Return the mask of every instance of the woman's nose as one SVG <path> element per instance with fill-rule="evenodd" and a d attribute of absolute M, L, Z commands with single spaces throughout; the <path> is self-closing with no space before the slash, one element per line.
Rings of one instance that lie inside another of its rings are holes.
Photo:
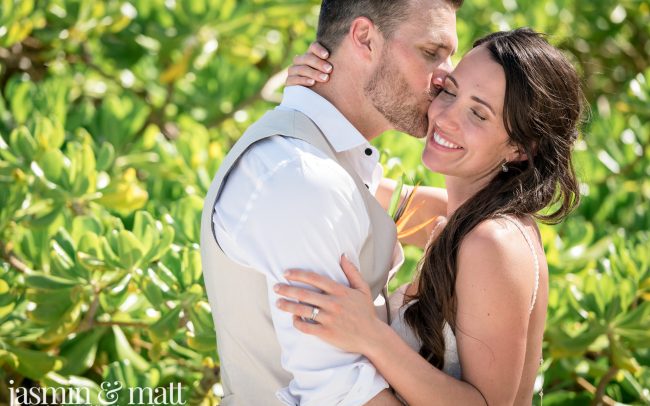
<path fill-rule="evenodd" d="M 435 99 L 429 111 L 429 118 L 434 124 L 438 128 L 444 132 L 457 130 L 460 126 L 458 118 L 458 110 L 455 103 L 438 103 Z"/>

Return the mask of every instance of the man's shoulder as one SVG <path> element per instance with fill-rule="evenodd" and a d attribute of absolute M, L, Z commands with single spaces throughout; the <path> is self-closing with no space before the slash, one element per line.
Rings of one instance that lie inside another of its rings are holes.
<path fill-rule="evenodd" d="M 273 166 L 283 162 L 299 159 L 326 159 L 327 155 L 322 151 L 317 148 L 306 141 L 298 138 L 282 135 L 274 135 L 258 141 L 249 146 L 241 156 L 240 161 L 245 160 L 260 160 L 268 164 Z"/>
<path fill-rule="evenodd" d="M 280 136 L 272 136 L 261 141 L 243 155 L 236 166 L 232 168 L 223 186 L 215 208 L 220 214 L 221 218 L 230 219 L 227 224 L 236 224 L 229 229 L 233 235 L 239 235 L 245 224 L 257 224 L 256 231 L 263 225 L 271 225 L 298 232 L 296 227 L 300 228 L 334 219 L 345 218 L 352 223 L 362 221 L 365 208 L 361 194 L 352 178 L 342 166 L 304 141 Z M 287 222 L 288 218 L 296 221 Z"/>
<path fill-rule="evenodd" d="M 289 194 L 302 197 L 320 195 L 327 193 L 352 193 L 356 186 L 352 178 L 345 169 L 319 149 L 305 141 L 300 139 L 278 135 L 274 135 L 259 141 L 250 146 L 240 157 L 230 170 L 229 174 L 224 183 L 220 199 L 228 200 L 234 191 L 237 196 L 253 193 L 258 196 L 262 193 L 267 195 Z"/>
<path fill-rule="evenodd" d="M 229 177 L 238 172 L 244 172 L 250 176 L 268 176 L 283 167 L 291 167 L 300 168 L 309 167 L 313 168 L 324 167 L 329 171 L 336 168 L 330 175 L 334 176 L 347 175 L 345 171 L 333 157 L 315 145 L 298 137 L 280 134 L 266 137 L 250 144 L 245 150 L 239 149 L 238 155 L 229 171 Z M 232 147 L 230 154 L 237 150 L 236 146 Z M 239 142 L 250 142 L 240 138 Z"/>
<path fill-rule="evenodd" d="M 240 155 L 239 159 L 249 159 L 254 158 L 256 154 L 263 154 L 268 158 L 280 161 L 297 157 L 308 159 L 317 158 L 325 158 L 331 155 L 325 139 L 321 140 L 322 132 L 305 114 L 297 111 L 279 107 L 273 110 L 269 110 L 249 127 L 231 150 Z"/>

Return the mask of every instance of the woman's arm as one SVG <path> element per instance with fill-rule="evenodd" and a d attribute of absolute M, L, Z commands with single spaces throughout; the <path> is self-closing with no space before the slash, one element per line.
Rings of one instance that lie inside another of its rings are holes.
<path fill-rule="evenodd" d="M 410 406 L 438 404 L 436 405 L 482 405 L 486 403 L 480 391 L 469 383 L 454 378 L 435 368 L 404 342 L 400 336 L 389 325 L 379 322 L 375 331 L 377 339 L 367 346 L 364 355 L 370 360 L 380 373 Z"/>
<path fill-rule="evenodd" d="M 480 224 L 464 239 L 459 252 L 456 291 L 458 303 L 456 337 L 463 378 L 479 389 L 491 405 L 513 405 L 521 382 L 526 357 L 531 301 L 535 287 L 535 265 L 530 249 L 520 231 L 497 220 L 489 220 Z"/>
<path fill-rule="evenodd" d="M 406 222 L 404 229 L 408 229 L 428 222 L 431 218 L 438 217 L 443 217 L 447 215 L 447 192 L 445 189 L 425 186 L 418 186 L 416 190 L 410 207 L 418 207 L 413 216 Z M 406 237 L 400 238 L 401 243 L 424 248 L 428 242 L 430 238 L 434 228 L 438 223 L 434 221 L 429 223 L 426 227 L 416 233 Z M 375 196 L 381 205 L 388 210 L 393 192 L 397 186 L 397 182 L 388 178 L 383 178 Z M 413 189 L 413 186 L 405 186 L 401 193 L 401 199 L 404 199 L 408 190 Z"/>
<path fill-rule="evenodd" d="M 341 265 L 350 283 L 350 289 L 322 276 L 308 271 L 291 270 L 286 273 L 286 277 L 289 281 L 306 283 L 324 291 L 327 294 L 320 294 L 313 291 L 282 284 L 276 285 L 276 292 L 280 295 L 296 299 L 301 303 L 280 299 L 277 304 L 279 308 L 294 314 L 294 326 L 304 333 L 316 336 L 348 352 L 362 353 L 372 362 L 380 373 L 410 406 L 438 404 L 443 405 L 459 404 L 476 405 L 485 404 L 481 393 L 468 383 L 453 378 L 435 368 L 404 342 L 392 328 L 377 318 L 370 296 L 370 289 L 354 266 L 342 257 Z M 306 321 L 312 313 L 313 305 L 320 309 L 316 319 L 317 323 Z"/>
<path fill-rule="evenodd" d="M 342 267 L 350 283 L 349 288 L 306 271 L 290 271 L 287 277 L 291 281 L 307 283 L 323 290 L 324 294 L 284 285 L 277 288 L 281 295 L 299 300 L 302 304 L 283 300 L 277 305 L 282 309 L 306 318 L 311 314 L 312 304 L 320 308 L 315 325 L 297 317 L 293 324 L 304 333 L 315 335 L 332 344 L 347 351 L 360 353 L 368 357 L 382 375 L 410 405 L 429 405 L 434 399 L 437 404 L 469 404 L 510 405 L 514 402 L 521 380 L 525 357 L 530 301 L 534 284 L 533 260 L 521 235 L 494 221 L 489 221 L 481 224 L 466 237 L 459 251 L 459 267 L 456 287 L 458 304 L 456 336 L 462 372 L 461 382 L 436 369 L 408 346 L 392 329 L 377 318 L 370 297 L 370 291 L 357 270 L 348 262 L 342 261 Z"/>
<path fill-rule="evenodd" d="M 436 369 L 409 348 L 390 327 L 385 325 L 376 329 L 384 330 L 367 343 L 367 347 L 363 351 L 384 377 L 412 405 L 425 404 L 433 399 L 441 405 L 450 404 L 455 401 L 460 404 L 513 405 L 520 386 L 526 352 L 529 309 L 534 283 L 533 261 L 526 243 L 519 232 L 494 221 L 488 221 L 481 224 L 467 235 L 460 248 L 456 293 L 458 303 L 456 337 L 462 373 L 462 381 L 457 381 Z"/>

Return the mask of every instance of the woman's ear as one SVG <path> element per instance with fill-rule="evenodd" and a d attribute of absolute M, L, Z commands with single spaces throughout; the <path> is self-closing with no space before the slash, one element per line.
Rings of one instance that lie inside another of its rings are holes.
<path fill-rule="evenodd" d="M 508 153 L 507 161 L 510 162 L 520 162 L 527 161 L 529 158 L 523 147 L 514 145 L 515 146 L 511 146 L 511 150 L 509 154 Z"/>

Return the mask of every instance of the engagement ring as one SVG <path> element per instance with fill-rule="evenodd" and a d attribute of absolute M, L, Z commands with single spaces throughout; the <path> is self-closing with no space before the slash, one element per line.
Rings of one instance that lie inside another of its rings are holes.
<path fill-rule="evenodd" d="M 319 313 L 319 308 L 317 307 L 313 307 L 312 310 L 311 317 L 310 315 L 309 319 L 311 322 L 315 322 L 317 320 L 315 320 L 317 316 Z"/>

